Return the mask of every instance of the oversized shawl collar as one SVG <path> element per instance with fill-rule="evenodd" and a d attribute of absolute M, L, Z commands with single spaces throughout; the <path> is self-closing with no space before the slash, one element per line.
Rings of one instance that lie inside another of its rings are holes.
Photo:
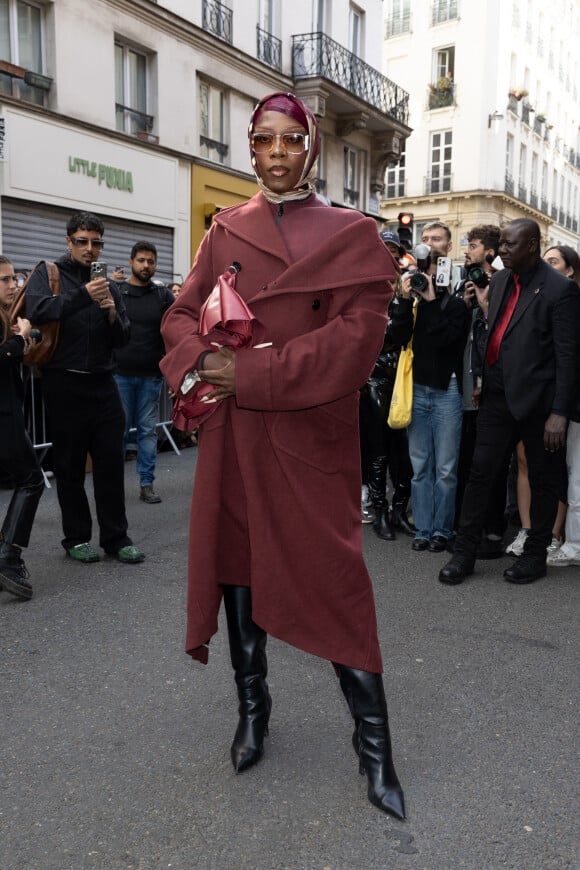
<path fill-rule="evenodd" d="M 286 269 L 255 295 L 262 297 L 290 292 L 306 292 L 394 280 L 397 274 L 394 262 L 380 241 L 374 221 L 353 210 L 329 207 L 316 198 L 291 205 L 296 208 L 320 210 L 320 221 L 325 227 L 320 244 L 315 250 L 292 262 L 278 227 L 271 207 L 261 193 L 247 203 L 221 212 L 214 220 L 232 235 L 283 262 Z"/>

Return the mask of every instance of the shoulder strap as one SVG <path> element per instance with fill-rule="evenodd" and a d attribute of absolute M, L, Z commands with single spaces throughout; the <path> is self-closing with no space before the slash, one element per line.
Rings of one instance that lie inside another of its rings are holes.
<path fill-rule="evenodd" d="M 58 268 L 54 262 L 50 261 L 45 261 L 45 265 L 47 270 L 50 287 L 53 295 L 60 295 L 60 274 Z"/>

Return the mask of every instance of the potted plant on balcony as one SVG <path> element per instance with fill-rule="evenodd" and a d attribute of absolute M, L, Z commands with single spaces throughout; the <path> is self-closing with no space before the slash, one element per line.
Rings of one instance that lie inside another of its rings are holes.
<path fill-rule="evenodd" d="M 536 115 L 536 120 L 541 124 L 545 123 L 546 121 L 546 116 L 544 112 L 537 112 Z"/>
<path fill-rule="evenodd" d="M 525 89 L 521 88 L 512 88 L 509 92 L 509 96 L 513 97 L 519 101 L 528 95 L 529 92 Z"/>
<path fill-rule="evenodd" d="M 453 102 L 453 80 L 450 72 L 445 76 L 440 76 L 435 84 L 430 82 L 429 87 L 429 109 L 451 106 Z"/>

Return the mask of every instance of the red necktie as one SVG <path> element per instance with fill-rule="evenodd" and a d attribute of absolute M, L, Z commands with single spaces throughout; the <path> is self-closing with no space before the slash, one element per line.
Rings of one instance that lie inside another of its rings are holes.
<path fill-rule="evenodd" d="M 519 277 L 513 274 L 514 285 L 514 289 L 509 297 L 502 316 L 495 329 L 490 339 L 486 353 L 486 360 L 489 365 L 494 365 L 498 359 L 501 342 L 509 324 L 515 309 L 520 294 L 521 288 Z"/>

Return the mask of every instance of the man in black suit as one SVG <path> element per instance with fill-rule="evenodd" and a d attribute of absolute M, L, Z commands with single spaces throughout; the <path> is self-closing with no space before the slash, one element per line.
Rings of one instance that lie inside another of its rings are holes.
<path fill-rule="evenodd" d="M 523 556 L 504 572 L 505 580 L 516 583 L 528 583 L 546 574 L 546 548 L 550 541 L 559 495 L 559 452 L 565 447 L 568 419 L 573 409 L 580 361 L 580 288 L 543 261 L 540 254 L 540 227 L 532 219 L 517 219 L 504 228 L 500 239 L 499 254 L 506 268 L 496 274 L 491 281 L 487 340 L 475 451 L 465 495 L 453 557 L 440 572 L 439 581 L 456 585 L 472 573 L 489 497 L 499 467 L 498 458 L 519 440 L 523 440 L 527 457 L 531 490 L 531 529 L 525 544 Z"/>

